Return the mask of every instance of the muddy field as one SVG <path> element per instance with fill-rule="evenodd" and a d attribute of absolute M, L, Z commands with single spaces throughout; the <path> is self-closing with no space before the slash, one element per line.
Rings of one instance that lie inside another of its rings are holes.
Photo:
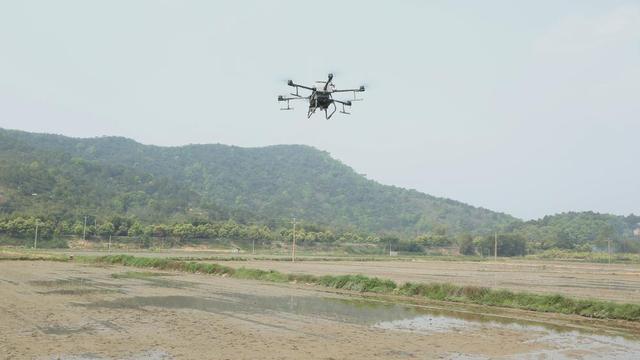
<path fill-rule="evenodd" d="M 288 273 L 299 273 L 319 275 L 359 274 L 391 279 L 400 283 L 409 281 L 418 283 L 447 282 L 459 285 L 471 285 L 547 294 L 556 293 L 581 298 L 592 298 L 631 303 L 640 303 L 640 264 L 608 264 L 512 259 L 500 259 L 496 262 L 490 261 L 451 261 L 397 258 L 391 261 L 351 261 L 347 258 L 340 258 L 335 261 L 313 261 L 313 257 L 305 257 L 304 261 L 291 263 L 286 256 L 281 256 L 279 261 L 264 260 L 257 256 L 255 260 L 239 261 L 212 260 L 235 267 L 257 268 L 267 270 L 272 269 Z M 160 252 L 129 252 L 130 255 L 141 256 L 193 258 L 199 259 L 213 257 L 224 259 L 241 257 L 252 259 L 250 255 L 231 254 L 212 251 L 188 251 L 175 250 Z M 68 250 L 63 253 L 82 255 L 105 255 L 107 252 L 81 252 Z"/>
<path fill-rule="evenodd" d="M 435 261 L 416 260 L 412 261 L 301 261 L 293 263 L 284 261 L 230 261 L 223 264 L 235 267 L 245 266 L 250 268 L 271 269 L 289 273 L 301 273 L 319 275 L 359 274 L 391 279 L 398 282 L 447 282 L 459 285 L 472 285 L 540 293 L 558 293 L 574 297 L 593 298 L 623 302 L 640 303 L 640 266 L 636 265 L 571 263 L 513 260 L 501 260 L 493 262 Z"/>
<path fill-rule="evenodd" d="M 235 267 L 246 267 L 267 270 L 272 269 L 287 273 L 297 273 L 319 275 L 359 274 L 391 279 L 399 283 L 410 282 L 424 283 L 439 282 L 446 282 L 458 285 L 471 285 L 547 294 L 556 293 L 579 298 L 592 298 L 629 303 L 640 303 L 640 264 L 612 264 L 513 259 L 499 259 L 495 261 L 451 261 L 422 258 L 396 258 L 392 260 L 378 259 L 374 261 L 363 261 L 343 257 L 327 261 L 330 257 L 314 260 L 314 257 L 306 256 L 300 261 L 292 263 L 289 256 L 279 256 L 278 261 L 264 260 L 265 256 L 273 259 L 274 255 L 259 255 L 254 257 L 247 254 L 231 254 L 227 252 L 170 250 L 161 252 L 120 252 L 116 251 L 111 253 L 126 253 L 137 256 L 168 257 L 203 259 L 210 257 L 217 258 L 211 261 Z M 106 255 L 106 252 L 65 250 L 61 253 L 81 255 Z M 249 260 L 241 261 L 224 261 L 225 258 L 244 258 Z"/>
<path fill-rule="evenodd" d="M 244 359 L 263 358 L 286 359 L 315 358 L 321 359 L 490 358 L 637 358 L 640 354 L 640 343 L 637 334 L 613 331 L 602 323 L 559 316 L 512 311 L 500 316 L 483 311 L 481 307 L 452 308 L 450 304 L 406 305 L 327 292 L 317 288 L 291 284 L 280 285 L 205 275 L 152 272 L 120 267 L 100 267 L 70 263 L 39 261 L 0 261 L 0 358 L 13 359 Z"/>

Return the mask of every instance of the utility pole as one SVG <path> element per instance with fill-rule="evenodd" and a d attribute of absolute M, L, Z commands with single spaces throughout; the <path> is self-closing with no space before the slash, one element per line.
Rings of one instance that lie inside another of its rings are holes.
<path fill-rule="evenodd" d="M 608 242 L 608 263 L 611 264 L 611 239 L 609 239 Z"/>
<path fill-rule="evenodd" d="M 252 239 L 252 254 L 255 255 L 255 239 L 256 238 Z"/>
<path fill-rule="evenodd" d="M 498 243 L 497 232 L 495 232 L 494 235 L 494 261 L 497 261 L 497 247 Z"/>
<path fill-rule="evenodd" d="M 111 243 L 111 239 L 112 235 L 110 233 L 109 235 L 108 250 L 109 251 L 110 251 Z"/>
<path fill-rule="evenodd" d="M 295 252 L 296 234 L 296 219 L 294 216 L 293 221 L 293 227 L 292 246 L 292 262 L 295 262 Z"/>
<path fill-rule="evenodd" d="M 83 242 L 86 238 L 86 227 L 87 221 L 87 217 L 85 214 L 84 218 L 83 235 Z"/>
<path fill-rule="evenodd" d="M 35 230 L 34 245 L 34 249 L 37 249 L 38 230 L 39 223 L 38 219 L 36 219 L 35 226 Z"/>

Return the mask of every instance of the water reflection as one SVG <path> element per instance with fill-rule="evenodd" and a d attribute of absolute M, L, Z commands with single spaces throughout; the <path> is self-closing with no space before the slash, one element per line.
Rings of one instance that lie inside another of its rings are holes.
<path fill-rule="evenodd" d="M 174 309 L 190 309 L 214 313 L 229 313 L 259 314 L 267 312 L 278 312 L 355 324 L 375 326 L 379 328 L 405 330 L 416 329 L 422 331 L 427 328 L 433 329 L 462 328 L 470 329 L 482 325 L 509 327 L 515 330 L 550 330 L 561 333 L 577 331 L 574 327 L 560 326 L 546 323 L 514 319 L 495 315 L 477 314 L 470 312 L 433 308 L 413 305 L 392 303 L 368 299 L 350 299 L 330 297 L 290 296 L 267 296 L 256 294 L 247 294 L 220 292 L 207 297 L 174 295 L 170 296 L 152 296 L 124 297 L 113 300 L 76 305 L 89 307 L 128 308 L 132 309 L 148 307 L 156 307 Z M 589 331 L 583 329 L 578 331 L 582 333 Z"/>
<path fill-rule="evenodd" d="M 580 350 L 580 358 L 612 358 L 633 359 L 640 356 L 640 344 L 635 337 L 629 338 L 600 335 L 562 326 L 553 326 L 543 323 L 530 322 L 489 315 L 480 315 L 467 312 L 455 311 L 403 304 L 398 304 L 366 299 L 351 299 L 328 297 L 311 297 L 295 296 L 279 297 L 221 292 L 207 297 L 195 296 L 164 296 L 124 297 L 109 301 L 100 301 L 75 305 L 94 308 L 131 309 L 150 310 L 149 307 L 172 309 L 189 309 L 224 315 L 258 323 L 251 315 L 269 313 L 286 314 L 367 326 L 386 331 L 404 331 L 426 335 L 438 333 L 469 332 L 480 331 L 491 328 L 507 331 L 524 332 L 534 335 L 530 341 L 553 345 L 550 349 L 528 354 L 520 354 L 519 358 L 566 358 Z M 276 327 L 281 325 L 259 323 L 263 325 Z"/>

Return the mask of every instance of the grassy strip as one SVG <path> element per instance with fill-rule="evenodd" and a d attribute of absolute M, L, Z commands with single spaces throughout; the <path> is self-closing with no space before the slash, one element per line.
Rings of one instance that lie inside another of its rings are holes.
<path fill-rule="evenodd" d="M 329 255 L 325 256 L 309 255 L 300 255 L 295 257 L 296 262 L 311 261 L 343 261 L 362 262 L 385 261 L 392 261 L 403 262 L 419 260 L 424 261 L 484 261 L 493 260 L 493 258 L 482 258 L 478 256 L 450 256 L 444 255 L 440 256 L 422 255 L 403 255 L 391 257 L 387 255 L 372 256 L 366 257 L 360 257 L 337 255 L 333 256 Z M 229 261 L 249 261 L 253 260 L 268 261 L 282 261 L 287 262 L 291 261 L 291 257 L 287 255 L 266 255 L 262 254 L 254 255 L 249 254 L 242 256 L 194 256 L 176 256 L 166 257 L 169 259 L 187 261 L 218 261 L 222 262 Z"/>
<path fill-rule="evenodd" d="M 18 251 L 14 251 L 7 249 L 0 249 L 0 260 L 36 260 L 59 261 L 68 261 L 70 258 L 66 255 L 51 254 L 32 252 Z"/>
<path fill-rule="evenodd" d="M 525 256 L 528 259 L 555 260 L 587 262 L 594 263 L 607 263 L 610 261 L 614 263 L 640 263 L 640 254 L 624 253 L 614 253 L 610 258 L 608 253 L 598 252 L 581 252 L 556 249 L 551 249 L 540 253 Z"/>
<path fill-rule="evenodd" d="M 241 267 L 237 269 L 219 264 L 182 261 L 158 258 L 135 257 L 128 254 L 96 257 L 79 257 L 78 260 L 90 263 L 114 264 L 137 267 L 231 276 L 235 278 L 261 280 L 275 282 L 298 282 L 354 291 L 422 297 L 433 300 L 522 309 L 536 311 L 579 315 L 587 317 L 607 319 L 621 319 L 635 321 L 640 320 L 640 304 L 624 304 L 588 299 L 575 299 L 559 295 L 544 295 L 512 292 L 507 290 L 494 290 L 489 288 L 446 284 L 421 284 L 407 283 L 400 285 L 392 281 L 360 275 L 318 276 L 299 274 L 287 274 L 272 270 L 268 271 Z"/>
<path fill-rule="evenodd" d="M 625 304 L 589 299 L 576 299 L 558 295 L 544 295 L 510 291 L 506 290 L 495 290 L 483 287 L 459 286 L 448 284 L 419 284 L 407 283 L 399 287 L 398 291 L 402 294 L 410 296 L 422 296 L 435 300 L 469 303 L 501 307 L 515 308 L 535 311 L 579 315 L 592 318 L 613 319 L 621 319 L 635 321 L 640 320 L 640 304 Z"/>
<path fill-rule="evenodd" d="M 291 261 L 291 257 L 286 255 L 280 256 L 249 255 L 248 255 L 244 256 L 206 256 L 202 257 L 186 256 L 185 257 L 177 256 L 167 257 L 168 259 L 186 261 L 218 261 L 222 262 L 227 261 L 233 261 L 237 262 L 242 261 L 250 261 L 254 260 L 267 261 Z M 305 256 L 297 256 L 295 260 L 299 262 L 304 261 L 360 261 L 364 262 L 389 260 L 389 258 L 373 257 L 339 257 L 341 256 L 331 257 Z"/>

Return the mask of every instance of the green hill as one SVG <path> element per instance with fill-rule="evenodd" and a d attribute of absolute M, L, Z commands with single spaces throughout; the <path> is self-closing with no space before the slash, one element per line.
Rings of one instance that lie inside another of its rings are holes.
<path fill-rule="evenodd" d="M 640 217 L 632 214 L 628 216 L 621 216 L 591 212 L 568 212 L 565 213 L 547 216 L 537 220 L 514 224 L 515 231 L 525 237 L 532 247 L 540 249 L 559 248 L 570 249 L 579 248 L 588 249 L 593 247 L 606 248 L 608 239 L 615 241 L 620 249 L 633 248 L 635 252 L 640 249 L 638 239 L 634 237 L 633 231 L 640 227 Z"/>
<path fill-rule="evenodd" d="M 165 147 L 143 145 L 127 138 L 109 137 L 81 139 L 0 129 L 0 213 L 76 219 L 83 214 L 102 216 L 122 215 L 134 216 L 144 222 L 177 222 L 195 219 L 210 220 L 233 219 L 240 222 L 276 222 L 296 216 L 309 223 L 363 231 L 414 234 L 445 226 L 450 233 L 484 233 L 517 220 L 511 216 L 410 190 L 380 184 L 359 174 L 327 153 L 308 146 L 296 145 L 282 145 L 257 148 L 245 148 L 218 144 Z"/>

